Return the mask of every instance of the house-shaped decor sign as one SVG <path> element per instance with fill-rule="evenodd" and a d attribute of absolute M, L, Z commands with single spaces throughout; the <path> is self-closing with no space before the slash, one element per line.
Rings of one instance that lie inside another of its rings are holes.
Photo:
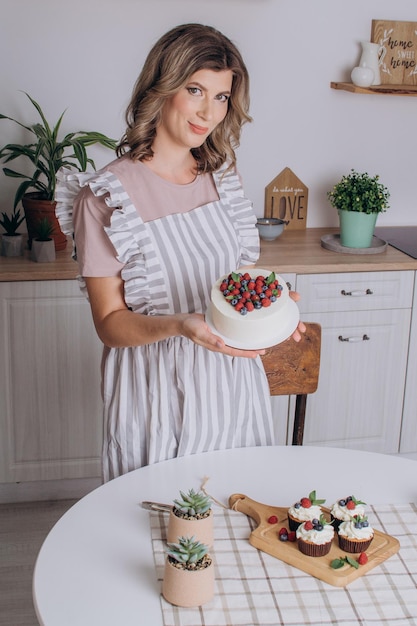
<path fill-rule="evenodd" d="M 282 219 L 288 222 L 286 229 L 305 229 L 307 222 L 308 189 L 304 183 L 287 167 L 271 181 L 265 189 L 265 209 L 264 216 Z"/>

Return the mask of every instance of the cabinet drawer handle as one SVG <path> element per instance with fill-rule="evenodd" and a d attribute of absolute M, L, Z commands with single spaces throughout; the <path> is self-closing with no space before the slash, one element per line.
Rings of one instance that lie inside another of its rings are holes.
<path fill-rule="evenodd" d="M 372 290 L 368 288 L 364 291 L 357 290 L 351 291 L 341 290 L 341 294 L 345 296 L 356 296 L 371 295 L 373 294 Z"/>
<path fill-rule="evenodd" d="M 366 341 L 370 340 L 369 336 L 366 334 L 365 334 L 361 337 L 344 337 L 341 335 L 338 336 L 339 341 L 344 342 L 355 342 Z"/>

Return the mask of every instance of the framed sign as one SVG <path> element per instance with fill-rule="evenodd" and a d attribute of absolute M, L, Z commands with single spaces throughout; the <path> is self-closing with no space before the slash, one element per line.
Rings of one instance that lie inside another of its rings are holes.
<path fill-rule="evenodd" d="M 286 229 L 305 229 L 307 221 L 308 189 L 304 183 L 287 167 L 271 181 L 265 189 L 265 217 L 279 218 L 288 222 Z"/>
<path fill-rule="evenodd" d="M 417 85 L 417 22 L 372 20 L 371 37 L 371 41 L 380 45 L 380 52 L 379 61 L 381 81 L 382 84 L 402 85 Z"/>

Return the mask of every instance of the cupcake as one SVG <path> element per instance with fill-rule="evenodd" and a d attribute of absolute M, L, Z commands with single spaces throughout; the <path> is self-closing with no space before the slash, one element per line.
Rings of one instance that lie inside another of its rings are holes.
<path fill-rule="evenodd" d="M 298 527 L 296 532 L 297 544 L 300 551 L 307 556 L 318 557 L 328 554 L 331 548 L 334 535 L 334 529 L 331 523 L 327 522 L 327 521 L 322 513 L 319 519 L 315 519 L 304 522 Z"/>
<path fill-rule="evenodd" d="M 357 515 L 362 516 L 366 515 L 364 505 L 367 503 L 357 500 L 354 495 L 341 499 L 334 503 L 331 509 L 331 519 L 333 522 L 334 528 L 337 530 L 343 521 L 350 521 L 352 517 Z"/>
<path fill-rule="evenodd" d="M 288 521 L 290 530 L 295 531 L 303 522 L 315 519 L 319 519 L 322 513 L 321 505 L 326 501 L 322 500 L 316 498 L 316 492 L 312 491 L 308 497 L 304 497 L 292 505 L 288 510 Z"/>
<path fill-rule="evenodd" d="M 373 539 L 374 532 L 368 521 L 367 517 L 365 516 L 356 515 L 349 520 L 341 523 L 338 529 L 338 535 L 339 547 L 346 552 L 353 553 L 360 553 L 366 551 L 369 547 Z"/>

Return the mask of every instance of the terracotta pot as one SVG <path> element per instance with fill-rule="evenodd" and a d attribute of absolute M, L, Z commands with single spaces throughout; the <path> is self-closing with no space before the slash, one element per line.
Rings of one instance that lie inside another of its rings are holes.
<path fill-rule="evenodd" d="M 212 548 L 214 542 L 213 529 L 213 515 L 210 509 L 210 515 L 202 519 L 192 520 L 182 518 L 177 516 L 171 508 L 169 516 L 167 534 L 167 543 L 177 543 L 179 537 L 187 536 L 188 537 L 194 536 L 196 540 Z"/>
<path fill-rule="evenodd" d="M 41 241 L 33 238 L 30 254 L 31 261 L 40 262 L 51 262 L 55 261 L 56 257 L 55 243 L 53 239 L 45 241 Z"/>
<path fill-rule="evenodd" d="M 3 234 L 1 238 L 1 255 L 7 257 L 15 257 L 23 255 L 23 236 L 20 234 L 15 235 L 11 235 Z"/>
<path fill-rule="evenodd" d="M 214 566 L 212 561 L 210 566 L 200 570 L 186 570 L 180 569 L 171 564 L 167 558 L 165 563 L 163 583 L 162 584 L 162 596 L 169 602 L 174 605 L 184 607 L 195 607 L 200 606 L 210 601 L 214 595 Z"/>
<path fill-rule="evenodd" d="M 55 213 L 56 202 L 52 201 L 39 199 L 39 194 L 35 192 L 26 194 L 21 201 L 24 209 L 28 233 L 28 245 L 31 250 L 32 242 L 36 235 L 36 224 L 45 217 L 50 221 L 53 226 L 53 230 L 52 237 L 55 243 L 55 251 L 65 250 L 67 244 L 67 240 L 66 236 L 61 229 Z"/>

